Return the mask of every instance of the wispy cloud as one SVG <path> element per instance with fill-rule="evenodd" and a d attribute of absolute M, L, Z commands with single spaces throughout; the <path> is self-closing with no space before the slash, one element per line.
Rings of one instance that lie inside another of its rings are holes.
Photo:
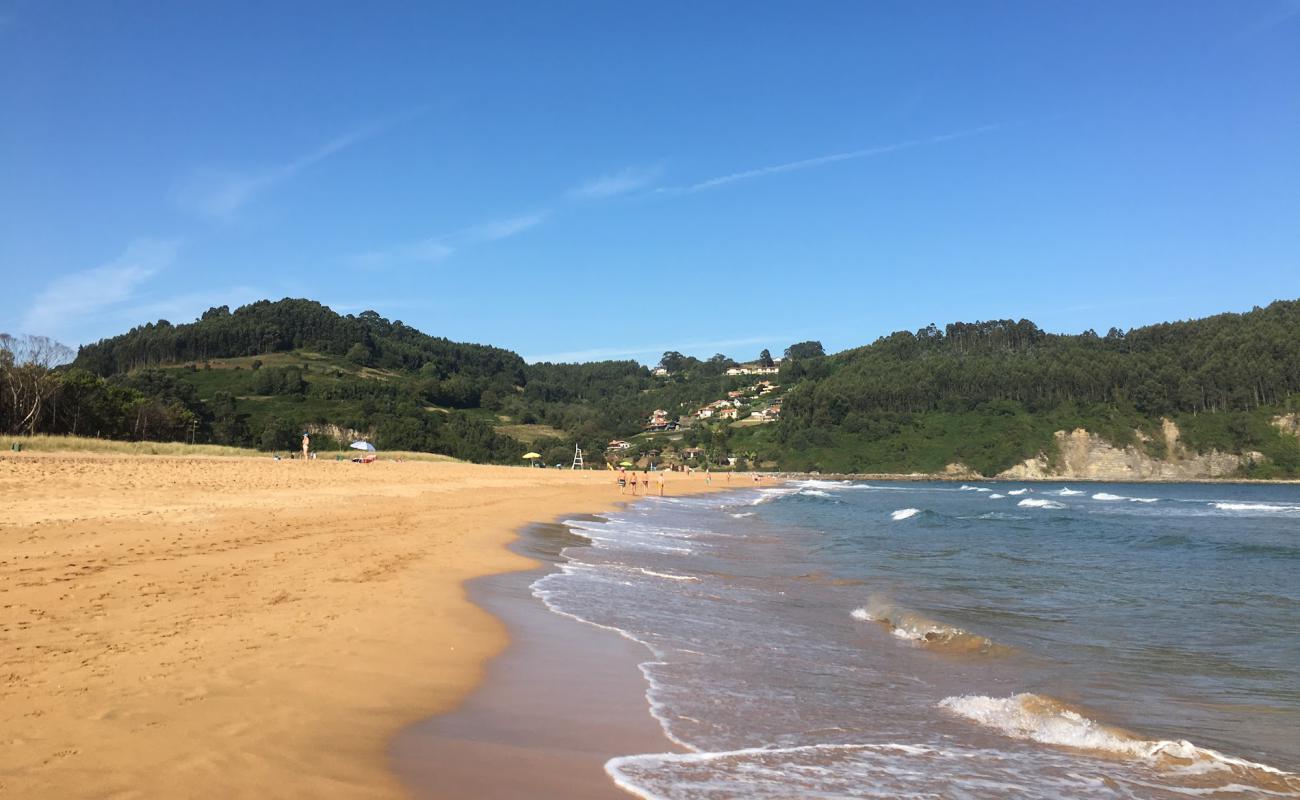
<path fill-rule="evenodd" d="M 547 210 L 532 213 L 504 219 L 492 221 L 472 227 L 461 234 L 461 238 L 474 242 L 490 242 L 513 237 L 539 225 L 549 216 Z"/>
<path fill-rule="evenodd" d="M 550 213 L 543 210 L 518 216 L 485 222 L 456 232 L 357 254 L 350 258 L 353 264 L 362 268 L 375 269 L 404 264 L 433 264 L 447 259 L 458 250 L 471 245 L 502 240 L 521 234 L 541 224 Z"/>
<path fill-rule="evenodd" d="M 1001 125 L 987 125 L 973 129 L 888 144 L 755 168 L 716 177 L 683 186 L 659 188 L 655 192 L 682 194 L 704 191 L 742 181 L 824 166 L 841 162 L 866 158 L 982 135 L 999 129 Z"/>
<path fill-rule="evenodd" d="M 195 171 L 182 185 L 176 194 L 177 201 L 183 208 L 206 218 L 220 221 L 229 219 L 258 196 L 315 165 L 357 144 L 378 135 L 404 120 L 414 115 L 417 111 L 373 122 L 330 140 L 310 151 L 282 163 L 249 170 L 236 170 L 204 168 Z"/>
<path fill-rule="evenodd" d="M 595 200 L 604 199 L 639 190 L 653 184 L 662 173 L 662 166 L 657 165 L 652 167 L 629 167 L 617 172 L 604 175 L 580 184 L 566 192 L 566 197 L 577 200 Z"/>
<path fill-rule="evenodd" d="M 670 351 L 678 351 L 701 354 L 705 358 L 726 347 L 748 346 L 764 344 L 770 345 L 774 341 L 795 340 L 778 334 L 753 337 L 683 343 L 660 344 L 626 347 L 606 347 L 544 354 L 524 355 L 525 361 L 532 363 L 544 362 L 561 363 L 611 359 L 636 358 L 642 356 L 651 356 L 656 362 L 663 353 Z"/>
<path fill-rule="evenodd" d="M 113 308 L 134 299 L 138 286 L 173 263 L 181 245 L 175 240 L 137 239 L 129 244 L 121 256 L 103 265 L 56 278 L 36 296 L 22 322 L 23 329 L 28 332 L 64 337 L 84 329 L 86 324 Z"/>

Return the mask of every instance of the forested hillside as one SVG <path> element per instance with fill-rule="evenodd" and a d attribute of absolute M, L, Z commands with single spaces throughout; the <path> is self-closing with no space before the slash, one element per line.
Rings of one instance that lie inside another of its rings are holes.
<path fill-rule="evenodd" d="M 1098 334 L 1064 335 L 1045 332 L 1027 320 L 960 323 L 886 335 L 870 345 L 827 356 L 818 342 L 793 343 L 760 397 L 753 377 L 727 374 L 738 363 L 721 353 L 704 360 L 666 352 L 656 373 L 633 361 L 527 365 L 513 351 L 433 337 L 371 311 L 344 316 L 310 300 L 285 299 L 210 310 L 192 324 L 150 323 L 82 348 L 69 366 L 55 344 L 39 337 L 0 337 L 0 427 L 13 433 L 68 433 L 115 438 L 182 440 L 282 449 L 292 448 L 303 429 L 312 429 L 324 450 L 344 443 L 331 437 L 367 436 L 383 449 L 424 450 L 478 461 L 517 462 L 522 452 L 536 449 L 548 463 L 567 462 L 576 443 L 597 462 L 611 438 L 630 442 L 618 456 L 639 463 L 682 459 L 691 447 L 695 464 L 851 472 L 938 471 L 957 461 L 989 476 L 1028 458 L 1052 454 L 1054 431 L 1083 427 L 1118 446 L 1139 445 L 1154 458 L 1162 457 L 1161 419 L 1176 419 L 1186 445 L 1197 450 L 1263 454 L 1242 469 L 1255 476 L 1300 474 L 1300 440 L 1275 422 L 1296 411 L 1300 390 L 1300 301 L 1280 301 L 1254 311 Z M 729 418 L 695 418 L 703 405 L 740 395 Z M 655 409 L 674 421 L 671 430 L 642 433 Z M 773 365 L 765 350 L 754 365 Z"/>
<path fill-rule="evenodd" d="M 1052 430 L 1085 427 L 1121 444 L 1133 441 L 1135 432 L 1155 429 L 1161 417 L 1177 418 L 1194 447 L 1263 451 L 1287 471 L 1297 468 L 1293 444 L 1265 422 L 1269 411 L 1290 411 L 1300 387 L 1300 302 L 1288 300 L 1244 314 L 1224 314 L 1194 321 L 1167 323 L 1105 334 L 1058 335 L 1044 332 L 1028 320 L 954 324 L 892 334 L 868 346 L 828 357 L 789 364 L 781 378 L 798 385 L 787 395 L 784 418 L 773 451 L 792 455 L 820 452 L 841 469 L 881 465 L 897 469 L 909 464 L 938 469 L 936 457 L 946 452 L 948 461 L 963 460 L 988 474 L 1048 447 Z"/>

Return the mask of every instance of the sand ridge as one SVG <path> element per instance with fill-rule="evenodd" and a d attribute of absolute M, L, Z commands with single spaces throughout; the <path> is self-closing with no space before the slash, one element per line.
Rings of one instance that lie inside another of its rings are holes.
<path fill-rule="evenodd" d="M 21 454 L 0 461 L 0 797 L 400 797 L 404 789 L 385 767 L 386 744 L 403 725 L 453 707 L 480 678 L 485 661 L 507 644 L 503 626 L 466 599 L 462 583 L 472 577 L 531 566 L 504 547 L 523 523 L 610 509 L 622 500 L 610 473 L 413 462 L 362 464 L 261 459 Z M 702 476 L 670 475 L 669 495 L 705 490 Z"/>

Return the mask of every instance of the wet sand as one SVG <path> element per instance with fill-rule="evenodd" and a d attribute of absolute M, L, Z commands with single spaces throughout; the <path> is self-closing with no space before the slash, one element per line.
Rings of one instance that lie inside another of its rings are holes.
<path fill-rule="evenodd" d="M 0 797 L 382 798 L 407 796 L 407 789 L 390 768 L 390 741 L 403 727 L 457 706 L 508 640 L 503 624 L 467 599 L 463 583 L 475 577 L 531 567 L 533 562 L 504 548 L 528 522 L 609 509 L 622 500 L 610 474 L 437 463 L 278 462 L 262 459 L 26 454 L 0 456 L 0 750 Z M 704 490 L 703 481 L 673 475 L 670 493 Z"/>
<path fill-rule="evenodd" d="M 647 648 L 618 635 L 553 613 L 529 592 L 529 584 L 554 567 L 561 547 L 584 542 L 559 525 L 535 525 L 526 531 L 513 549 L 544 563 L 540 569 L 476 579 L 469 584 L 470 598 L 505 623 L 511 641 L 506 650 L 489 664 L 484 681 L 457 710 L 410 727 L 397 739 L 392 750 L 394 767 L 418 799 L 435 800 L 476 797 L 509 798 L 570 798 L 574 800 L 614 800 L 628 797 L 605 773 L 602 766 L 610 758 L 631 753 L 678 751 L 648 712 L 644 682 L 637 665 L 652 658 Z"/>

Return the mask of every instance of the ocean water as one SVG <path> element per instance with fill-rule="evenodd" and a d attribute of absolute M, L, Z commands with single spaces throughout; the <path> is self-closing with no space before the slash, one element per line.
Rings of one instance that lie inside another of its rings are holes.
<path fill-rule="evenodd" d="M 1045 798 L 1300 797 L 1300 490 L 1288 486 L 867 483 L 807 481 L 695 498 L 651 498 L 602 522 L 570 523 L 591 544 L 567 548 L 563 568 L 536 581 L 532 591 L 553 610 L 645 643 L 648 709 L 681 753 L 630 753 L 611 760 L 605 770 L 617 784 L 645 798 Z"/>

